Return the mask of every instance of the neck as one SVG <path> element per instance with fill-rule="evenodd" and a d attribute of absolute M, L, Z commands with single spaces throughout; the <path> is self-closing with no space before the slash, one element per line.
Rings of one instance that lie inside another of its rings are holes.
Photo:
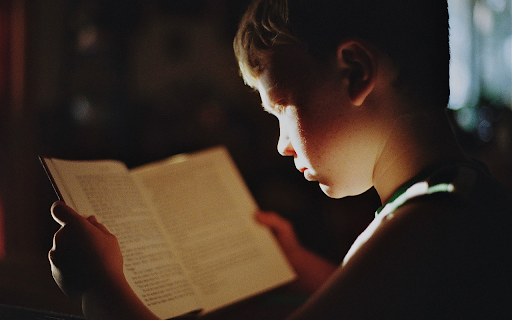
<path fill-rule="evenodd" d="M 375 164 L 373 175 L 373 184 L 384 204 L 398 188 L 431 165 L 445 161 L 467 158 L 457 143 L 444 111 L 426 113 L 414 113 L 402 115 L 394 121 L 393 125 Z"/>

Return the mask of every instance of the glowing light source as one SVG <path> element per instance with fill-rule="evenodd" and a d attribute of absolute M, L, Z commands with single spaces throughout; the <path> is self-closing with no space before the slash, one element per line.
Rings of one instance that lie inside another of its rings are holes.
<path fill-rule="evenodd" d="M 470 72 L 469 65 L 460 59 L 453 58 L 451 62 L 450 69 L 450 108 L 456 110 L 460 109 L 465 105 L 468 100 L 471 82 L 471 76 Z"/>
<path fill-rule="evenodd" d="M 503 44 L 503 54 L 505 62 L 505 63 L 508 67 L 510 70 L 511 75 L 512 73 L 512 35 L 511 33 L 506 39 Z"/>
<path fill-rule="evenodd" d="M 475 25 L 478 31 L 485 35 L 487 35 L 491 33 L 493 29 L 494 25 L 494 18 L 492 10 L 488 6 L 481 2 L 477 1 L 474 6 L 473 19 Z"/>
<path fill-rule="evenodd" d="M 494 11 L 498 13 L 500 13 L 504 11 L 506 7 L 506 0 L 486 0 L 486 3 L 490 9 L 491 8 Z"/>

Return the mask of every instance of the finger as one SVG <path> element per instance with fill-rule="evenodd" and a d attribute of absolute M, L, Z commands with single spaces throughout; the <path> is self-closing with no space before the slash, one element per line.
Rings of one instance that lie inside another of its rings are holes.
<path fill-rule="evenodd" d="M 49 250 L 48 254 L 48 258 L 51 266 L 54 267 L 57 265 L 61 264 L 60 263 L 59 255 L 56 249 L 56 245 L 54 240 L 53 245 L 53 247 Z"/>
<path fill-rule="evenodd" d="M 80 221 L 78 220 L 84 219 L 78 213 L 61 201 L 57 201 L 52 204 L 51 211 L 52 216 L 55 221 L 62 225 L 75 221 Z"/>
<path fill-rule="evenodd" d="M 282 247 L 286 250 L 293 250 L 301 246 L 295 233 L 293 226 L 289 221 L 278 214 L 273 212 L 258 212 L 256 216 L 257 220 L 261 223 L 269 228 L 272 232 Z"/>
<path fill-rule="evenodd" d="M 272 212 L 265 212 L 261 211 L 256 214 L 256 217 L 257 221 L 277 231 L 284 231 L 290 228 L 291 226 L 288 220 L 285 219 L 276 213 Z"/>
<path fill-rule="evenodd" d="M 62 226 L 55 234 L 53 238 L 53 245 L 49 253 L 49 258 L 51 263 L 57 266 L 62 265 L 64 260 L 67 256 L 69 252 L 70 248 L 71 248 L 75 245 L 74 240 L 74 235 L 76 234 L 75 230 L 69 229 L 69 226 Z"/>
<path fill-rule="evenodd" d="M 96 217 L 94 216 L 89 216 L 87 219 L 90 223 L 103 232 L 107 234 L 111 234 L 107 227 L 98 221 Z"/>

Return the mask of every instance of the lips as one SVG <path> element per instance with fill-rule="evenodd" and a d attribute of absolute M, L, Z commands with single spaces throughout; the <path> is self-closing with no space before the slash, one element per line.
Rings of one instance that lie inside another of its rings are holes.
<path fill-rule="evenodd" d="M 297 170 L 303 174 L 306 180 L 311 181 L 315 181 L 314 175 L 310 173 L 311 169 L 310 171 L 308 167 L 302 167 L 301 164 L 298 163 L 297 159 L 294 160 L 296 160 L 295 163 Z"/>
<path fill-rule="evenodd" d="M 308 181 L 316 181 L 316 180 L 313 174 L 312 175 L 308 169 L 309 168 L 303 168 L 299 169 L 299 171 L 304 174 L 304 178 Z"/>

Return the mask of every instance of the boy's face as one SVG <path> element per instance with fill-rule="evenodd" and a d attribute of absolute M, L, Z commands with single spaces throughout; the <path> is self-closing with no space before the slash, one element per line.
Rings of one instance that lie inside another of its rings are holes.
<path fill-rule="evenodd" d="M 306 53 L 293 47 L 284 47 L 274 54 L 269 64 L 258 79 L 258 88 L 264 109 L 279 119 L 280 133 L 277 151 L 284 156 L 293 156 L 296 168 L 310 181 L 318 181 L 322 190 L 330 197 L 339 198 L 364 192 L 372 186 L 372 176 L 375 157 L 369 155 L 375 150 L 370 128 L 372 116 L 366 113 L 367 108 L 360 108 L 352 104 L 347 93 L 348 75 L 343 69 L 318 63 Z"/>

